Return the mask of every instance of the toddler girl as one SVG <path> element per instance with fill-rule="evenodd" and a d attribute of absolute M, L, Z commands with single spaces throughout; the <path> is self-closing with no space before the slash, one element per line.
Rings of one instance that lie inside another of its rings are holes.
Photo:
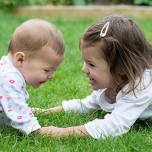
<path fill-rule="evenodd" d="M 130 19 L 126 17 L 118 16 L 108 16 L 90 26 L 85 32 L 80 41 L 80 47 L 83 59 L 84 60 L 83 69 L 89 79 L 93 89 L 94 90 L 91 95 L 83 99 L 75 99 L 67 101 L 63 101 L 61 106 L 56 107 L 41 111 L 51 112 L 70 111 L 85 113 L 90 113 L 98 109 L 108 112 L 103 119 L 96 119 L 85 124 L 80 126 L 76 126 L 65 128 L 50 127 L 49 135 L 54 136 L 62 137 L 70 135 L 75 135 L 84 136 L 89 135 L 96 139 L 104 138 L 108 136 L 118 136 L 128 132 L 131 127 L 137 119 L 146 119 L 152 117 L 152 72 L 151 68 L 152 62 L 152 47 L 146 40 L 142 32 L 136 23 Z M 44 133 L 47 132 L 47 127 Z"/>

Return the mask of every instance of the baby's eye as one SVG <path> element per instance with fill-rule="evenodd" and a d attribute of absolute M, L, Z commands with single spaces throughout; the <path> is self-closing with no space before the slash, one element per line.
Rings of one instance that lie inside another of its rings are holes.
<path fill-rule="evenodd" d="M 50 70 L 46 69 L 43 70 L 47 73 L 51 71 Z"/>

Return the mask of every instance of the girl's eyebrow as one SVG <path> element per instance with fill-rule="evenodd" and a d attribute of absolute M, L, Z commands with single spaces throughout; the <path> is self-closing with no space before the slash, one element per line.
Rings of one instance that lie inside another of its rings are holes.
<path fill-rule="evenodd" d="M 85 61 L 90 62 L 92 63 L 93 61 L 88 59 Z"/>
<path fill-rule="evenodd" d="M 91 62 L 92 64 L 92 61 L 90 60 L 86 61 L 90 63 Z"/>

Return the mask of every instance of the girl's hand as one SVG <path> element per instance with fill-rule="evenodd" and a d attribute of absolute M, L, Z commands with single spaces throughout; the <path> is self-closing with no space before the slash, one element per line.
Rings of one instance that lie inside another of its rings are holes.
<path fill-rule="evenodd" d="M 32 112 L 35 114 L 39 114 L 43 113 L 47 115 L 47 114 L 56 113 L 63 112 L 64 111 L 62 107 L 63 106 L 58 106 L 56 107 L 47 109 L 35 108 L 31 108 Z"/>
<path fill-rule="evenodd" d="M 65 128 L 60 128 L 52 126 L 48 127 L 44 127 L 39 130 L 38 133 L 42 135 L 48 135 L 54 137 L 66 137 L 71 135 L 82 136 L 88 135 L 88 134 L 85 128 L 83 127 L 85 126 L 77 126 Z"/>
<path fill-rule="evenodd" d="M 31 108 L 31 109 L 34 114 L 39 114 L 44 112 L 48 109 L 35 108 Z"/>

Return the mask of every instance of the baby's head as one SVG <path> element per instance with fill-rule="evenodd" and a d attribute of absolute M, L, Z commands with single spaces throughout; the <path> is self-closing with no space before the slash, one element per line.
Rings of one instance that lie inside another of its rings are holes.
<path fill-rule="evenodd" d="M 59 30 L 54 26 L 50 23 L 44 20 L 40 19 L 33 19 L 26 21 L 18 27 L 17 28 L 14 33 L 11 40 L 9 45 L 8 52 L 11 57 L 13 63 L 20 72 L 21 72 L 25 79 L 26 83 L 34 87 L 38 87 L 43 83 L 47 81 L 52 78 L 54 73 L 58 66 L 62 61 L 64 57 L 64 41 L 62 36 Z"/>
<path fill-rule="evenodd" d="M 125 84 L 129 83 L 129 88 L 128 92 L 133 91 L 136 87 L 135 81 L 138 77 L 140 81 L 143 73 L 146 68 L 150 68 L 152 61 L 152 48 L 148 42 L 145 39 L 144 35 L 136 23 L 126 17 L 118 16 L 108 16 L 90 26 L 85 32 L 80 41 L 80 46 L 85 63 L 84 64 L 83 69 L 89 77 L 94 89 L 98 89 L 107 88 L 113 87 L 118 92 Z"/>

